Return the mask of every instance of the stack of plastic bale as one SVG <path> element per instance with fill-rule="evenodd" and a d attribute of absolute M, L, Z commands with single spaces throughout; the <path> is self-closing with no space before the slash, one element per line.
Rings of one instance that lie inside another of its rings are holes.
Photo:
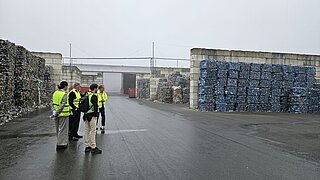
<path fill-rule="evenodd" d="M 53 81 L 53 67 L 48 65 L 45 66 L 44 81 L 44 87 L 45 91 L 48 104 L 49 105 L 51 105 L 51 100 L 52 94 L 53 94 L 55 89 Z"/>
<path fill-rule="evenodd" d="M 183 103 L 185 104 L 189 104 L 190 96 L 190 87 L 186 87 L 182 89 L 183 99 Z"/>
<path fill-rule="evenodd" d="M 227 62 L 223 61 L 215 61 L 215 72 L 217 73 L 216 76 L 216 82 L 214 87 L 215 103 L 214 101 L 215 106 L 215 110 L 219 112 L 226 112 L 227 110 L 227 106 L 225 93 L 228 82 L 228 75 L 227 66 Z M 231 86 L 233 82 L 230 80 L 229 84 L 231 88 Z"/>
<path fill-rule="evenodd" d="M 308 89 L 303 87 L 293 87 L 289 95 L 290 103 L 289 108 L 289 112 L 294 113 L 306 113 L 308 109 L 308 107 L 307 103 L 308 103 L 307 99 L 308 93 Z"/>
<path fill-rule="evenodd" d="M 319 110 L 320 106 L 320 89 L 312 88 L 308 88 L 307 103 L 307 112 L 310 113 L 315 113 L 320 112 Z"/>
<path fill-rule="evenodd" d="M 173 93 L 171 85 L 167 82 L 167 79 L 159 79 L 158 88 L 157 92 L 158 100 L 165 103 L 172 103 L 173 101 Z"/>
<path fill-rule="evenodd" d="M 200 78 L 198 84 L 198 97 L 199 95 L 198 102 L 198 107 L 200 111 L 205 111 L 203 112 L 209 111 L 213 111 L 215 107 L 214 106 L 215 99 L 214 98 L 214 87 L 216 83 L 216 65 L 215 61 L 211 60 L 202 60 L 200 64 Z"/>
<path fill-rule="evenodd" d="M 274 112 L 287 112 L 289 103 L 288 100 L 289 89 L 286 86 L 284 89 L 284 80 L 283 65 L 279 64 L 273 64 L 272 67 L 272 71 L 271 86 L 272 90 L 271 91 L 271 101 L 272 105 L 271 106 L 271 110 Z M 278 103 L 279 101 L 279 105 Z"/>
<path fill-rule="evenodd" d="M 240 66 L 239 77 L 238 81 L 237 94 L 237 100 L 236 111 L 241 112 L 246 112 L 247 110 L 247 90 L 249 87 L 250 68 L 250 64 L 248 63 L 239 62 Z"/>
<path fill-rule="evenodd" d="M 235 111 L 236 110 L 237 100 L 237 92 L 238 82 L 240 67 L 240 63 L 236 62 L 227 62 L 227 85 L 225 91 L 225 97 L 226 107 L 226 111 L 231 112 Z"/>
<path fill-rule="evenodd" d="M 144 79 L 137 79 L 137 98 L 144 99 L 149 99 L 150 97 L 150 79 L 142 78 Z"/>
<path fill-rule="evenodd" d="M 261 73 L 259 85 L 260 91 L 259 101 L 260 107 L 260 112 L 270 112 L 272 108 L 271 107 L 270 99 L 271 97 L 271 87 L 272 69 L 272 65 L 268 64 L 262 64 L 261 67 Z"/>
<path fill-rule="evenodd" d="M 173 103 L 178 104 L 179 104 L 183 103 L 182 90 L 181 86 L 172 86 L 173 92 Z"/>
<path fill-rule="evenodd" d="M 306 87 L 309 88 L 314 88 L 314 87 L 316 83 L 316 78 L 315 80 L 316 72 L 316 68 L 314 67 L 306 67 Z"/>
<path fill-rule="evenodd" d="M 27 55 L 28 51 L 23 47 L 18 45 L 17 50 L 17 55 L 15 61 L 15 75 L 14 73 L 15 79 L 15 89 L 14 94 L 15 104 L 24 114 L 24 112 L 28 112 L 29 108 L 35 104 L 31 103 L 32 96 L 30 92 L 31 92 L 35 93 L 36 92 L 31 90 L 31 68 L 30 62 L 31 60 L 28 54 Z"/>
<path fill-rule="evenodd" d="M 259 101 L 260 93 L 260 88 L 259 88 L 261 72 L 261 64 L 252 63 L 250 64 L 249 79 L 249 87 L 247 91 L 247 98 L 248 106 L 247 111 L 250 112 L 259 112 L 261 108 L 260 105 Z"/>
<path fill-rule="evenodd" d="M 45 73 L 45 61 L 44 59 L 39 57 L 35 57 L 36 59 L 38 71 L 39 85 L 40 101 L 42 106 L 48 106 L 49 104 L 48 97 L 46 96 L 45 87 L 45 81 L 44 83 L 45 77 L 44 79 Z"/>
<path fill-rule="evenodd" d="M 4 123 L 9 121 L 12 117 L 11 112 L 12 108 L 14 108 L 14 70 L 15 66 L 14 61 L 16 54 L 16 45 L 8 41 L 2 40 L 0 38 L 0 100 L 0 126 Z"/>

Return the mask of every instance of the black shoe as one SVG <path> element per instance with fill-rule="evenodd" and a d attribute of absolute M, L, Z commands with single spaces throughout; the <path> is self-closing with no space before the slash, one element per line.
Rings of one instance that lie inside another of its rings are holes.
<path fill-rule="evenodd" d="M 85 150 L 85 152 L 89 152 L 93 149 L 90 147 L 86 147 Z"/>
<path fill-rule="evenodd" d="M 72 141 L 78 141 L 79 139 L 75 137 L 69 137 L 69 140 Z"/>
<path fill-rule="evenodd" d="M 83 136 L 77 135 L 73 137 L 79 138 L 77 139 L 83 138 Z"/>
<path fill-rule="evenodd" d="M 101 150 L 97 147 L 91 150 L 92 155 L 93 154 L 101 154 L 102 152 L 102 150 Z"/>
<path fill-rule="evenodd" d="M 104 134 L 105 134 L 105 130 L 101 130 L 101 133 Z"/>
<path fill-rule="evenodd" d="M 62 150 L 67 149 L 68 145 L 57 145 L 56 148 L 56 150 Z"/>

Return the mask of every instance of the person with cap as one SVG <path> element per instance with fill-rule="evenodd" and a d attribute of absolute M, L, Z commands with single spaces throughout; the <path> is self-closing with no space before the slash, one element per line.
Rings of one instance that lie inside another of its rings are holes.
<path fill-rule="evenodd" d="M 86 96 L 88 96 L 89 107 L 89 111 L 85 112 L 83 118 L 83 119 L 85 123 L 85 132 L 84 136 L 85 144 L 85 152 L 90 152 L 93 154 L 100 154 L 103 152 L 96 145 L 96 128 L 97 118 L 99 114 L 98 105 L 98 99 L 97 95 L 98 85 L 96 84 L 91 84 L 90 87 L 89 91 Z"/>
<path fill-rule="evenodd" d="M 73 89 L 70 91 L 68 100 L 71 110 L 72 114 L 69 117 L 69 140 L 74 141 L 79 141 L 77 140 L 83 137 L 78 134 L 81 113 L 78 109 L 79 105 L 79 100 L 81 99 L 80 88 L 81 88 L 80 83 L 76 83 L 73 85 Z"/>
<path fill-rule="evenodd" d="M 100 113 L 102 118 L 101 120 L 101 124 L 100 128 L 102 134 L 103 133 L 105 132 L 105 118 L 106 120 L 105 113 L 105 106 L 107 99 L 108 101 L 108 96 L 104 90 L 105 90 L 103 85 L 100 85 L 98 89 L 98 94 L 97 92 L 98 98 L 98 103 L 99 111 L 99 115 Z M 97 121 L 99 121 L 99 116 L 98 119 Z"/>
<path fill-rule="evenodd" d="M 58 86 L 58 90 L 54 92 L 52 99 L 52 103 L 53 113 L 52 117 L 55 119 L 55 123 L 57 136 L 57 144 L 56 149 L 58 150 L 62 149 L 66 149 L 68 145 L 68 131 L 69 125 L 70 107 L 68 101 L 68 84 L 66 81 L 62 81 Z"/>

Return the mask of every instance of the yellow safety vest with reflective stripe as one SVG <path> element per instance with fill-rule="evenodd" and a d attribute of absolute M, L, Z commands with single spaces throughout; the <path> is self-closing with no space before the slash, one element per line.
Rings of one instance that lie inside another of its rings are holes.
<path fill-rule="evenodd" d="M 76 105 L 74 106 L 78 108 L 79 106 L 79 100 L 81 99 L 81 95 L 80 92 L 79 92 L 74 89 L 69 93 L 74 92 L 76 96 L 76 99 L 73 100 L 73 104 Z M 71 106 L 69 107 L 72 109 L 73 109 Z"/>
<path fill-rule="evenodd" d="M 89 104 L 90 110 L 87 112 L 83 114 L 87 114 L 95 112 L 94 111 L 94 107 L 91 101 L 92 96 L 97 94 L 95 93 L 93 93 L 89 91 L 87 94 L 89 100 Z"/>
<path fill-rule="evenodd" d="M 103 107 L 103 103 L 104 105 L 106 101 L 107 101 L 108 97 L 106 93 L 104 92 L 100 93 L 99 91 L 97 95 L 98 95 L 98 107 L 101 108 Z"/>
<path fill-rule="evenodd" d="M 68 101 L 68 94 L 67 92 L 59 91 L 55 91 L 53 95 L 52 102 L 53 102 L 53 106 L 54 110 L 58 110 L 60 105 L 62 104 L 62 100 L 64 95 L 67 95 L 66 99 L 66 103 L 62 111 L 58 116 L 64 117 L 69 116 L 70 116 L 70 107 Z"/>

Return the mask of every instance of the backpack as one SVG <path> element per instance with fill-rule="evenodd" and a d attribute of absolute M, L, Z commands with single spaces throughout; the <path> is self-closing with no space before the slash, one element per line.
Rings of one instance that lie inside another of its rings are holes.
<path fill-rule="evenodd" d="M 86 95 L 82 97 L 79 101 L 79 108 L 78 108 L 81 112 L 85 113 L 89 111 L 90 110 L 89 101 L 89 97 Z"/>

